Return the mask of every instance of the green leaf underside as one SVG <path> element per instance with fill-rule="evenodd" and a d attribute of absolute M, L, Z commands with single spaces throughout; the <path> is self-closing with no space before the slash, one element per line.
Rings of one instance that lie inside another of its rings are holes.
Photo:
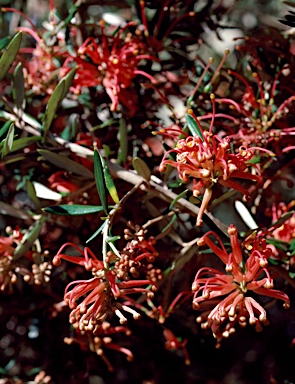
<path fill-rule="evenodd" d="M 48 150 L 39 149 L 38 152 L 47 160 L 53 164 L 61 168 L 62 169 L 72 172 L 72 173 L 92 179 L 94 175 L 93 174 L 89 169 L 63 155 L 58 154 L 50 151 Z"/>
<path fill-rule="evenodd" d="M 151 172 L 149 168 L 145 162 L 141 158 L 137 157 L 135 157 L 132 161 L 133 168 L 135 169 L 138 174 L 138 175 L 142 176 L 145 180 L 149 181 L 150 180 Z"/>

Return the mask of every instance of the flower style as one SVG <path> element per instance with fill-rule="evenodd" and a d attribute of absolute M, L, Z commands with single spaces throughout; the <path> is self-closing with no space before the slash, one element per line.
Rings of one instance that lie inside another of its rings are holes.
<path fill-rule="evenodd" d="M 136 98 L 134 94 L 128 90 L 131 87 L 133 79 L 138 75 L 144 76 L 153 82 L 156 80 L 147 73 L 138 69 L 139 62 L 145 59 L 154 60 L 158 61 L 158 59 L 145 53 L 148 47 L 136 37 L 130 37 L 129 35 L 123 40 L 122 34 L 126 28 L 135 24 L 132 22 L 128 23 L 122 28 L 119 31 L 115 37 L 107 36 L 104 31 L 104 22 L 101 20 L 101 31 L 102 29 L 101 43 L 97 43 L 95 39 L 90 36 L 77 51 L 78 57 L 71 57 L 65 61 L 63 68 L 65 74 L 70 70 L 69 64 L 74 61 L 78 66 L 72 89 L 77 93 L 81 93 L 81 87 L 94 87 L 101 84 L 103 85 L 112 102 L 111 109 L 113 112 L 117 109 L 119 102 L 126 106 L 133 113 L 135 112 Z"/>
<path fill-rule="evenodd" d="M 212 123 L 209 131 L 204 131 L 199 122 L 191 110 L 187 112 L 193 116 L 200 129 L 200 136 L 189 136 L 178 141 L 175 148 L 166 153 L 159 167 L 160 171 L 164 172 L 167 164 L 177 169 L 180 179 L 185 183 L 189 182 L 189 177 L 193 177 L 193 195 L 197 197 L 202 194 L 202 190 L 205 190 L 199 213 L 197 219 L 197 227 L 203 224 L 202 216 L 207 207 L 212 195 L 212 188 L 217 182 L 226 187 L 235 189 L 243 194 L 248 198 L 251 197 L 248 190 L 232 179 L 239 178 L 262 182 L 262 177 L 258 174 L 249 173 L 247 168 L 251 165 L 249 162 L 254 155 L 256 148 L 252 148 L 240 147 L 238 153 L 234 154 L 230 152 L 230 141 L 229 137 L 221 139 L 218 135 L 212 133 Z M 176 153 L 176 160 L 171 160 L 166 158 L 172 153 Z"/>
<path fill-rule="evenodd" d="M 165 344 L 165 348 L 170 351 L 171 350 L 173 350 L 182 349 L 185 359 L 185 363 L 186 365 L 190 365 L 190 359 L 186 348 L 187 340 L 187 339 L 182 340 L 182 341 L 174 335 L 174 333 L 170 330 L 166 328 L 165 330 L 164 328 L 163 334 L 166 340 Z"/>
<path fill-rule="evenodd" d="M 127 321 L 121 310 L 131 313 L 134 319 L 140 319 L 140 314 L 128 306 L 118 302 L 118 298 L 129 294 L 138 293 L 146 293 L 148 297 L 152 297 L 153 293 L 150 289 L 141 287 L 151 285 L 154 290 L 155 284 L 149 280 L 139 280 L 119 281 L 114 271 L 110 269 L 105 268 L 103 262 L 97 259 L 94 253 L 86 246 L 83 252 L 77 245 L 70 243 L 66 243 L 61 248 L 53 260 L 53 265 L 59 265 L 62 259 L 69 261 L 84 267 L 88 271 L 92 272 L 93 278 L 86 280 L 80 280 L 74 281 L 67 286 L 65 291 L 64 300 L 71 309 L 70 320 L 74 327 L 84 331 L 92 331 L 95 333 L 99 326 L 107 317 L 109 313 L 113 312 L 118 316 L 121 324 L 125 324 Z M 72 256 L 62 253 L 66 246 L 72 246 L 81 256 Z M 76 302 L 86 295 L 80 304 Z"/>
<path fill-rule="evenodd" d="M 205 302 L 218 300 L 219 302 L 212 310 L 200 316 L 197 321 L 201 323 L 204 329 L 211 328 L 213 334 L 217 339 L 217 346 L 219 346 L 222 338 L 227 337 L 235 331 L 235 324 L 238 323 L 242 326 L 246 326 L 248 318 L 251 325 L 255 325 L 257 331 L 261 331 L 261 324 L 267 324 L 267 318 L 265 309 L 249 294 L 252 293 L 277 299 L 283 300 L 285 309 L 289 307 L 290 301 L 286 294 L 278 290 L 273 289 L 274 284 L 267 267 L 269 258 L 272 254 L 271 249 L 266 243 L 266 240 L 259 235 L 253 236 L 246 240 L 243 244 L 244 251 L 248 256 L 246 261 L 243 260 L 243 255 L 241 246 L 239 243 L 237 229 L 232 223 L 228 230 L 232 250 L 231 254 L 227 252 L 221 240 L 215 233 L 211 231 L 207 233 L 199 240 L 198 245 L 202 246 L 206 244 L 220 259 L 225 265 L 226 274 L 213 268 L 205 267 L 200 269 L 196 275 L 191 289 L 194 293 L 193 302 L 193 307 L 198 310 L 201 303 Z M 210 239 L 210 235 L 214 235 L 219 245 L 217 245 Z"/>

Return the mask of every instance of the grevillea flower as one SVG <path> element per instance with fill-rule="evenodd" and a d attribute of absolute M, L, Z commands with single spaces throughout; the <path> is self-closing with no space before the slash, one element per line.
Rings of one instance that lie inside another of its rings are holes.
<path fill-rule="evenodd" d="M 149 74 L 137 68 L 140 62 L 146 59 L 159 61 L 158 59 L 147 54 L 147 46 L 136 37 L 130 37 L 129 35 L 123 40 L 122 34 L 126 28 L 135 24 L 132 22 L 128 23 L 122 28 L 119 31 L 115 37 L 107 36 L 104 31 L 104 23 L 102 20 L 101 25 L 101 42 L 99 43 L 92 37 L 88 38 L 77 51 L 77 57 L 71 57 L 65 61 L 63 68 L 66 74 L 70 69 L 68 64 L 75 62 L 78 66 L 72 89 L 77 93 L 81 93 L 81 87 L 94 87 L 101 84 L 103 85 L 112 102 L 111 109 L 113 111 L 117 109 L 119 102 L 131 110 L 131 112 L 135 112 L 134 108 L 136 104 L 136 95 L 130 91 L 133 79 L 138 75 L 144 76 L 153 82 L 156 80 Z"/>
<path fill-rule="evenodd" d="M 128 306 L 120 303 L 117 299 L 128 294 L 139 293 L 145 293 L 150 297 L 154 296 L 150 289 L 141 287 L 151 285 L 155 287 L 153 282 L 149 280 L 137 280 L 121 281 L 117 279 L 115 271 L 105 268 L 104 263 L 98 259 L 94 253 L 87 247 L 82 250 L 74 244 L 70 243 L 66 243 L 61 248 L 53 260 L 53 265 L 59 265 L 62 259 L 66 260 L 85 267 L 86 270 L 92 272 L 93 278 L 86 280 L 80 280 L 74 281 L 67 286 L 65 291 L 64 300 L 72 310 L 70 317 L 70 321 L 76 328 L 87 331 L 91 330 L 95 333 L 98 327 L 107 317 L 109 313 L 113 312 L 118 316 L 121 324 L 125 324 L 127 321 L 121 310 L 131 313 L 134 319 L 140 319 L 140 314 Z M 72 246 L 82 256 L 72 256 L 62 253 L 66 246 Z M 76 303 L 83 297 L 84 297 L 80 303 Z"/>
<path fill-rule="evenodd" d="M 24 73 L 25 87 L 36 95 L 44 94 L 50 95 L 54 90 L 59 80 L 59 75 L 60 67 L 57 57 L 61 58 L 66 53 L 66 47 L 65 40 L 62 38 L 54 36 L 54 29 L 51 37 L 54 39 L 56 38 L 57 44 L 55 45 L 48 41 L 49 39 L 45 37 L 47 31 L 39 31 L 27 16 L 19 10 L 11 8 L 2 8 L 2 11 L 18 13 L 20 15 L 26 20 L 30 27 L 20 27 L 17 29 L 31 36 L 35 40 L 36 44 L 35 48 L 29 47 L 22 47 L 19 51 L 20 55 L 19 57 L 24 66 Z M 53 28 L 54 24 L 53 15 L 54 5 L 52 1 L 50 0 L 51 16 L 51 27 Z M 29 60 L 25 58 L 29 55 L 31 56 Z"/>
<path fill-rule="evenodd" d="M 191 110 L 187 111 L 194 119 L 199 127 L 201 133 L 197 136 L 188 136 L 184 139 L 180 139 L 177 143 L 175 148 L 166 153 L 159 167 L 160 171 L 165 171 L 167 164 L 177 169 L 180 179 L 185 183 L 189 182 L 189 177 L 193 177 L 193 195 L 197 197 L 203 194 L 203 199 L 197 219 L 197 226 L 201 226 L 203 222 L 202 215 L 207 207 L 212 195 L 212 187 L 217 183 L 229 188 L 232 188 L 244 194 L 247 199 L 251 197 L 248 190 L 234 180 L 236 178 L 246 179 L 259 182 L 263 182 L 261 176 L 258 174 L 249 173 L 248 167 L 254 165 L 249 162 L 254 155 L 256 148 L 239 147 L 238 153 L 232 153 L 230 147 L 230 138 L 221 138 L 217 135 L 212 133 L 213 119 L 209 131 L 204 131 L 198 120 Z M 169 159 L 169 155 L 176 152 L 176 160 Z M 259 174 L 258 167 L 254 168 Z"/>
<path fill-rule="evenodd" d="M 283 223 L 280 227 L 274 229 L 271 233 L 272 237 L 274 237 L 274 238 L 282 241 L 288 243 L 295 238 L 295 214 L 293 214 L 290 218 Z M 291 211 L 295 204 L 294 200 L 287 204 L 281 202 L 277 205 L 273 203 L 271 211 L 272 217 L 272 223 L 274 223 L 278 220 L 285 214 Z"/>
<path fill-rule="evenodd" d="M 246 327 L 247 319 L 251 325 L 255 325 L 257 331 L 261 331 L 261 324 L 267 324 L 267 319 L 266 312 L 262 305 L 251 295 L 253 294 L 270 297 L 284 301 L 284 307 L 288 308 L 290 304 L 290 300 L 286 294 L 278 290 L 273 289 L 274 284 L 268 268 L 268 260 L 272 253 L 271 249 L 267 244 L 265 239 L 258 235 L 245 241 L 242 248 L 239 242 L 237 229 L 232 223 L 228 230 L 232 251 L 228 253 L 220 238 L 215 233 L 211 231 L 207 233 L 199 240 L 198 245 L 202 246 L 206 244 L 219 258 L 225 265 L 226 274 L 213 268 L 205 267 L 200 269 L 196 275 L 191 289 L 194 293 L 193 302 L 194 309 L 201 309 L 201 304 L 208 301 L 214 303 L 219 302 L 213 309 L 204 313 L 196 320 L 202 324 L 203 329 L 211 328 L 213 334 L 217 339 L 217 345 L 219 345 L 222 338 L 227 337 L 234 332 L 236 323 Z M 218 245 L 213 242 L 209 236 L 214 236 L 218 243 Z M 244 261 L 243 251 L 247 256 Z"/>
<path fill-rule="evenodd" d="M 260 81 L 258 73 L 253 72 L 252 75 L 256 82 L 259 90 L 258 97 L 254 86 L 249 83 L 243 76 L 231 70 L 227 73 L 234 75 L 246 87 L 240 103 L 228 98 L 215 99 L 219 104 L 229 104 L 232 110 L 236 110 L 239 114 L 236 118 L 239 125 L 237 134 L 232 135 L 232 138 L 246 146 L 252 145 L 263 146 L 263 147 L 272 142 L 277 145 L 277 141 L 283 137 L 295 134 L 295 127 L 289 127 L 280 123 L 280 119 L 284 118 L 288 114 L 290 105 L 294 102 L 295 98 L 292 88 L 279 92 L 278 87 L 280 77 L 284 72 L 290 72 L 288 66 L 283 66 L 274 79 L 272 84 Z M 283 102 L 277 100 L 278 98 L 277 93 L 282 93 L 285 98 L 288 91 L 289 95 Z M 227 117 L 232 120 L 232 116 Z"/>

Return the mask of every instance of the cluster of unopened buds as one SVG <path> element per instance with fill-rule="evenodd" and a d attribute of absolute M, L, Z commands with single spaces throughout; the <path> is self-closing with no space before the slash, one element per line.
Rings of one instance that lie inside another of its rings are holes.
<path fill-rule="evenodd" d="M 65 243 L 61 248 L 53 260 L 53 265 L 59 265 L 62 259 L 66 260 L 84 267 L 87 271 L 91 271 L 93 276 L 91 279 L 74 281 L 67 286 L 65 292 L 64 299 L 66 303 L 72 310 L 70 316 L 70 322 L 74 327 L 84 331 L 92 331 L 96 333 L 103 321 L 113 312 L 119 318 L 120 324 L 125 324 L 127 320 L 122 311 L 130 313 L 134 319 L 138 319 L 142 316 L 137 312 L 117 299 L 128 297 L 129 294 L 145 294 L 149 297 L 153 297 L 156 289 L 155 283 L 150 280 L 133 280 L 125 274 L 124 276 L 114 268 L 109 266 L 109 262 L 113 261 L 109 254 L 108 262 L 99 260 L 93 252 L 86 246 L 83 251 L 75 244 Z M 63 250 L 69 246 L 73 247 L 82 256 L 71 256 L 63 253 Z M 123 268 L 117 268 L 122 272 Z M 84 297 L 80 303 L 77 302 Z"/>
<path fill-rule="evenodd" d="M 37 285 L 48 283 L 50 279 L 52 265 L 48 262 L 38 263 L 33 263 L 31 267 L 25 263 L 24 265 L 17 260 L 14 260 L 14 255 L 16 247 L 19 246 L 24 235 L 19 228 L 13 229 L 7 226 L 6 231 L 10 236 L 4 237 L 0 237 L 0 290 L 3 291 L 7 288 L 10 292 L 13 286 L 11 285 L 16 283 L 18 279 L 18 275 L 22 275 L 24 282 L 32 282 Z M 29 263 L 33 260 L 36 260 L 48 256 L 48 252 L 41 253 L 28 250 L 23 256 Z"/>
<path fill-rule="evenodd" d="M 261 325 L 268 323 L 265 309 L 251 295 L 252 292 L 258 295 L 270 297 L 284 301 L 284 307 L 289 309 L 290 301 L 287 295 L 282 291 L 273 289 L 274 285 L 268 266 L 268 260 L 272 254 L 271 248 L 266 242 L 262 234 L 254 234 L 244 241 L 241 246 L 239 242 L 237 229 L 232 223 L 228 230 L 232 250 L 229 254 L 220 238 L 212 231 L 207 232 L 198 242 L 199 246 L 207 245 L 212 251 L 225 265 L 226 274 L 220 271 L 210 267 L 203 267 L 196 274 L 192 287 L 194 293 L 193 302 L 193 307 L 197 310 L 201 310 L 202 303 L 209 302 L 214 304 L 218 303 L 212 310 L 206 311 L 197 318 L 197 322 L 201 323 L 202 328 L 206 329 L 210 328 L 217 340 L 217 347 L 219 347 L 222 339 L 228 337 L 231 333 L 235 332 L 235 327 L 237 323 L 242 327 L 246 326 L 247 320 L 258 332 L 262 329 Z M 214 235 L 218 245 L 209 237 Z M 246 256 L 246 260 L 244 259 L 243 251 Z"/>
<path fill-rule="evenodd" d="M 237 153 L 231 153 L 230 140 L 228 137 L 222 138 L 212 132 L 213 124 L 213 119 L 209 131 L 204 130 L 192 110 L 188 110 L 188 114 L 193 117 L 195 122 L 199 128 L 199 135 L 193 136 L 188 136 L 184 134 L 187 138 L 178 140 L 174 149 L 167 151 L 160 165 L 159 169 L 162 173 L 166 170 L 166 166 L 169 165 L 177 169 L 179 177 L 185 184 L 193 177 L 193 194 L 196 198 L 203 194 L 202 202 L 197 219 L 197 227 L 203 224 L 202 216 L 210 201 L 212 196 L 212 189 L 216 183 L 218 183 L 228 188 L 232 188 L 242 193 L 248 199 L 251 197 L 248 190 L 233 179 L 237 178 L 250 180 L 261 183 L 262 179 L 258 167 L 255 167 L 250 161 L 253 157 L 257 148 L 253 148 L 240 147 Z M 169 159 L 169 155 L 176 153 L 176 160 Z M 251 166 L 256 173 L 250 173 L 248 169 Z"/>

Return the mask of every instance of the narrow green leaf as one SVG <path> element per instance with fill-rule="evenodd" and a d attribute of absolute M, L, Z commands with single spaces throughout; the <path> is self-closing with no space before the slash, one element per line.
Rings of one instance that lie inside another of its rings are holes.
<path fill-rule="evenodd" d="M 40 221 L 36 223 L 34 227 L 24 236 L 21 242 L 16 248 L 13 257 L 14 260 L 16 260 L 23 256 L 32 246 L 34 243 L 38 238 L 42 228 L 43 224 L 46 219 L 45 217 L 42 217 Z"/>
<path fill-rule="evenodd" d="M 135 157 L 132 162 L 133 167 L 139 175 L 143 177 L 144 179 L 148 181 L 150 180 L 151 172 L 149 168 L 145 162 L 141 158 L 137 157 Z"/>
<path fill-rule="evenodd" d="M 14 134 L 14 123 L 11 123 L 6 137 L 3 143 L 2 153 L 2 157 L 5 157 L 11 150 L 13 144 Z"/>
<path fill-rule="evenodd" d="M 190 131 L 193 136 L 199 136 L 203 142 L 203 140 L 204 140 L 202 132 L 197 123 L 192 115 L 188 114 L 186 114 L 186 120 L 188 127 Z"/>
<path fill-rule="evenodd" d="M 48 213 L 53 214 L 67 216 L 71 216 L 82 215 L 91 214 L 103 211 L 104 210 L 102 206 L 81 205 L 75 204 L 71 205 L 67 204 L 69 205 L 64 205 L 52 206 L 44 208 L 43 210 Z"/>
<path fill-rule="evenodd" d="M 77 113 L 73 113 L 75 114 L 70 115 L 68 124 L 64 129 L 61 134 L 61 138 L 62 138 L 65 140 L 69 141 L 73 140 L 76 136 L 79 130 L 79 125 L 80 117 Z"/>
<path fill-rule="evenodd" d="M 92 172 L 87 168 L 63 155 L 58 154 L 50 151 L 48 150 L 39 149 L 38 152 L 47 160 L 53 164 L 63 169 L 82 176 L 89 178 L 93 178 L 94 176 Z"/>
<path fill-rule="evenodd" d="M 9 36 L 1 39 L 0 40 L 0 50 L 4 49 L 9 43 L 11 41 L 11 37 Z"/>
<path fill-rule="evenodd" d="M 127 128 L 125 120 L 122 118 L 120 119 L 119 130 L 119 136 L 120 148 L 118 156 L 116 163 L 119 164 L 123 163 L 124 165 L 126 162 L 128 151 L 128 139 Z"/>
<path fill-rule="evenodd" d="M 45 113 L 44 119 L 43 136 L 43 140 L 45 140 L 48 131 L 54 118 L 56 111 L 58 108 L 62 99 L 64 93 L 65 87 L 65 81 L 64 79 L 60 81 L 60 82 L 56 87 L 53 92 L 48 101 L 48 102 Z"/>
<path fill-rule="evenodd" d="M 285 213 L 274 223 L 270 225 L 271 229 L 273 227 L 280 227 L 288 220 L 294 215 L 295 211 L 293 210 L 294 211 L 290 211 Z"/>
<path fill-rule="evenodd" d="M 6 121 L 4 125 L 1 127 L 0 132 L 0 138 L 7 132 L 10 127 L 10 125 L 14 122 L 10 120 L 8 121 Z"/>
<path fill-rule="evenodd" d="M 102 232 L 106 224 L 106 222 L 105 220 L 102 224 L 97 230 L 86 242 L 86 244 L 90 242 L 91 241 Z"/>
<path fill-rule="evenodd" d="M 64 87 L 63 92 L 61 96 L 61 101 L 66 97 L 69 91 L 71 85 L 72 85 L 76 72 L 76 68 L 72 68 L 68 73 L 63 79 L 62 81 L 64 81 Z"/>
<path fill-rule="evenodd" d="M 172 210 L 174 205 L 176 205 L 174 204 L 178 202 L 177 201 L 185 196 L 188 191 L 187 189 L 185 190 L 178 195 L 171 203 L 169 207 L 169 210 Z"/>
<path fill-rule="evenodd" d="M 174 214 L 172 217 L 171 221 L 165 226 L 166 227 L 162 229 L 161 233 L 163 233 L 169 229 L 177 219 L 177 214 Z"/>
<path fill-rule="evenodd" d="M 108 168 L 107 164 L 105 160 L 101 155 L 100 158 L 103 169 L 104 178 L 106 187 L 108 190 L 110 195 L 115 203 L 117 204 L 119 203 L 119 199 L 117 191 L 110 172 Z"/>
<path fill-rule="evenodd" d="M 34 205 L 37 211 L 41 209 L 41 205 L 40 201 L 37 196 L 35 188 L 31 181 L 28 179 L 26 179 L 26 190 L 29 197 L 34 204 Z"/>
<path fill-rule="evenodd" d="M 13 62 L 14 62 L 16 56 L 19 50 L 22 38 L 22 32 L 18 32 L 13 38 L 2 55 L 0 59 L 0 81 L 5 76 Z"/>
<path fill-rule="evenodd" d="M 101 124 L 93 127 L 91 129 L 92 132 L 98 129 L 103 129 L 101 128 L 109 127 L 109 126 L 117 124 L 117 120 L 113 119 L 110 119 Z"/>
<path fill-rule="evenodd" d="M 15 104 L 18 110 L 23 110 L 25 106 L 24 104 L 25 98 L 24 77 L 23 72 L 22 63 L 19 63 L 15 69 L 14 73 L 13 88 L 13 96 Z"/>
<path fill-rule="evenodd" d="M 0 212 L 1 214 L 10 216 L 25 220 L 29 220 L 32 219 L 31 215 L 24 211 L 15 207 L 1 201 L 0 202 Z"/>
<path fill-rule="evenodd" d="M 15 140 L 12 144 L 12 146 L 10 152 L 14 152 L 29 146 L 35 143 L 40 140 L 41 140 L 41 137 L 39 136 L 31 136 L 29 137 L 22 138 Z"/>
<path fill-rule="evenodd" d="M 94 173 L 96 184 L 97 190 L 105 213 L 108 214 L 108 210 L 107 197 L 105 181 L 102 162 L 101 163 L 101 158 L 96 148 L 94 151 Z"/>

